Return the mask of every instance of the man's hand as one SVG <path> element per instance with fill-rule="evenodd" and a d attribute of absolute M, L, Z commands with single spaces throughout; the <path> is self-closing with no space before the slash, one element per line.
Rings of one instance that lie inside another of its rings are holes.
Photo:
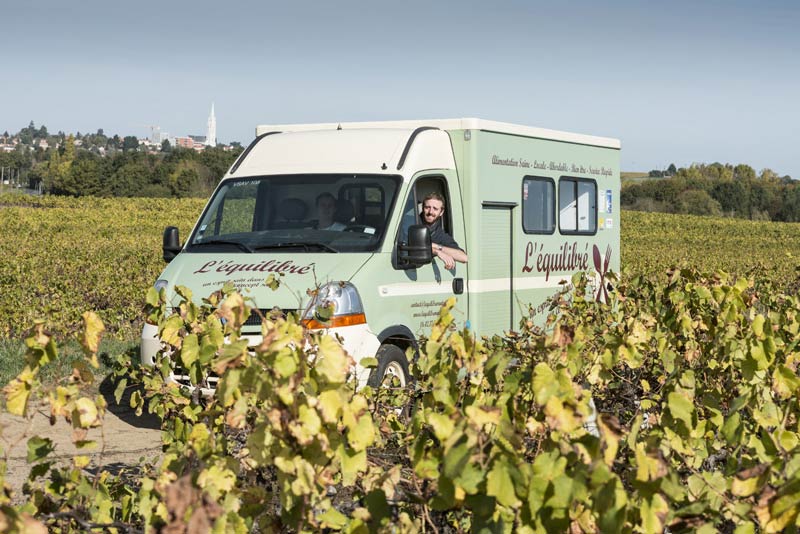
<path fill-rule="evenodd" d="M 436 249 L 436 254 L 443 262 L 447 270 L 452 270 L 455 266 L 455 262 L 454 258 L 442 250 Z"/>

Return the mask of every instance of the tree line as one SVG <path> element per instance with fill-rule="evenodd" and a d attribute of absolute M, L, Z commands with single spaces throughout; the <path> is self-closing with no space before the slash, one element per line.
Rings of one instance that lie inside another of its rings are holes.
<path fill-rule="evenodd" d="M 709 164 L 694 164 L 685 168 L 679 168 L 669 177 L 648 179 L 623 184 L 621 198 L 623 208 L 644 211 L 735 217 L 744 219 L 795 222 L 800 221 L 800 183 L 789 176 L 780 176 L 769 168 L 758 173 L 750 166 L 743 164 L 736 165 L 713 163 Z"/>
<path fill-rule="evenodd" d="M 1 136 L 7 145 L 12 138 L 18 141 L 12 152 L 0 152 L 0 166 L 17 169 L 24 181 L 30 188 L 57 195 L 116 197 L 175 197 L 208 196 L 242 150 L 238 143 L 234 150 L 225 150 L 220 147 L 208 147 L 199 152 L 189 149 L 173 148 L 167 145 L 157 152 L 143 150 L 135 136 L 106 136 L 101 128 L 94 134 L 49 134 L 45 126 L 38 128 L 32 123 L 12 137 L 6 132 Z"/>

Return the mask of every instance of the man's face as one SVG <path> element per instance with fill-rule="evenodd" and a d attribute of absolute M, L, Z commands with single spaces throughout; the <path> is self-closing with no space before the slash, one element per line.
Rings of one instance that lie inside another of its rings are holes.
<path fill-rule="evenodd" d="M 423 209 L 423 217 L 425 224 L 430 225 L 432 224 L 441 217 L 444 211 L 443 202 L 434 198 L 424 200 Z"/>
<path fill-rule="evenodd" d="M 320 217 L 329 219 L 332 218 L 335 211 L 336 204 L 334 198 L 328 197 L 327 196 L 321 198 L 318 202 L 318 210 Z"/>

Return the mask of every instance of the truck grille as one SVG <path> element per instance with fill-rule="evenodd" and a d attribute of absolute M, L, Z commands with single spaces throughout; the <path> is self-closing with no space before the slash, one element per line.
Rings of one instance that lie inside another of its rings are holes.
<path fill-rule="evenodd" d="M 287 309 L 283 310 L 277 307 L 272 308 L 261 308 L 256 311 L 256 309 L 252 309 L 249 317 L 243 325 L 243 328 L 247 328 L 252 331 L 252 328 L 247 327 L 260 327 L 262 320 L 262 316 L 274 320 L 282 317 L 284 318 L 289 314 L 294 314 L 296 317 L 299 313 L 299 310 L 295 309 Z M 178 313 L 181 311 L 177 308 L 173 308 L 173 313 Z"/>
<path fill-rule="evenodd" d="M 251 310 L 251 313 L 247 320 L 242 327 L 249 327 L 256 326 L 260 327 L 262 320 L 262 316 L 271 319 L 285 318 L 289 313 L 297 315 L 298 310 L 292 309 L 283 310 L 276 307 L 269 309 L 258 309 L 260 313 L 256 313 L 256 310 Z"/>

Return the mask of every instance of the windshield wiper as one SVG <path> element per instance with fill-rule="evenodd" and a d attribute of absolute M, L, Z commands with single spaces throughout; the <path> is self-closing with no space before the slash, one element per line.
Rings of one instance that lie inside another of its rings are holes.
<path fill-rule="evenodd" d="M 216 245 L 232 245 L 236 246 L 242 250 L 249 253 L 253 253 L 256 251 L 246 244 L 237 241 L 227 240 L 213 239 L 215 240 L 203 241 L 194 243 L 190 246 L 195 247 L 195 246 Z"/>
<path fill-rule="evenodd" d="M 328 252 L 334 253 L 338 253 L 338 250 L 326 244 L 318 242 L 283 242 L 255 247 L 255 250 L 261 250 L 285 248 L 294 248 L 301 247 L 306 251 L 310 251 L 310 248 L 314 248 L 321 249 Z"/>

